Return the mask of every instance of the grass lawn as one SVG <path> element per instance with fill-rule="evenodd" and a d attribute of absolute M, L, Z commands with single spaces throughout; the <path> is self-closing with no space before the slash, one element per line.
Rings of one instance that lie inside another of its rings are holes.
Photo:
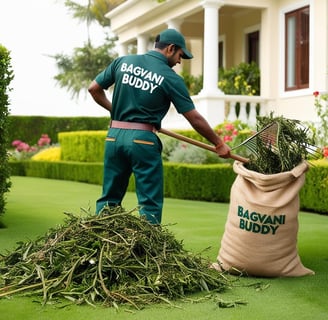
<path fill-rule="evenodd" d="M 0 299 L 0 311 L 1 319 L 25 320 L 108 319 L 159 319 L 208 320 L 212 319 L 233 320 L 310 319 L 319 320 L 328 318 L 328 216 L 319 215 L 301 212 L 299 218 L 300 223 L 298 240 L 299 254 L 304 265 L 317 273 L 313 276 L 308 276 L 297 278 L 277 278 L 273 279 L 243 278 L 236 282 L 235 286 L 219 296 L 223 301 L 234 301 L 238 299 L 247 301 L 247 305 L 239 305 L 234 308 L 219 308 L 213 298 L 196 303 L 195 299 L 204 295 L 193 295 L 193 301 L 177 301 L 173 307 L 163 304 L 147 307 L 139 311 L 123 308 L 117 311 L 113 308 L 68 305 L 62 309 L 62 305 L 52 304 L 42 307 L 38 298 L 17 296 Z M 81 208 L 90 208 L 93 213 L 95 200 L 100 195 L 101 187 L 82 183 L 22 177 L 12 177 L 13 186 L 7 197 L 6 213 L 2 220 L 8 228 L 0 229 L 0 253 L 13 249 L 18 241 L 25 241 L 44 234 L 48 228 L 53 227 L 62 222 L 65 217 L 64 211 L 80 214 Z M 228 210 L 228 204 L 170 199 L 165 199 L 163 218 L 163 224 L 173 231 L 178 239 L 182 239 L 186 249 L 195 252 L 200 252 L 209 247 L 205 254 L 214 262 L 217 255 Z M 124 207 L 129 210 L 136 206 L 136 197 L 131 193 L 126 196 Z M 260 281 L 267 289 L 257 290 L 252 286 L 246 286 Z"/>

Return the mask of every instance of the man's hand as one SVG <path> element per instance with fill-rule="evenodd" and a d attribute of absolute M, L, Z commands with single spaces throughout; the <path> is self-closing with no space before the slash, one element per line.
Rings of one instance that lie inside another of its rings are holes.
<path fill-rule="evenodd" d="M 219 157 L 226 158 L 230 158 L 231 156 L 230 151 L 231 151 L 230 147 L 226 144 L 222 142 L 223 143 L 221 143 L 215 147 L 217 153 Z"/>

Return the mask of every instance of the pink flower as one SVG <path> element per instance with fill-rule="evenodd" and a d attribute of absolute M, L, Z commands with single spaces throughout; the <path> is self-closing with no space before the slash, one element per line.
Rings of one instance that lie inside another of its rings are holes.
<path fill-rule="evenodd" d="M 20 144 L 16 146 L 16 150 L 19 151 L 29 151 L 30 147 L 27 143 L 23 142 L 20 143 Z"/>
<path fill-rule="evenodd" d="M 38 145 L 41 146 L 50 145 L 51 140 L 47 134 L 42 134 L 40 139 L 38 141 Z"/>
<path fill-rule="evenodd" d="M 234 125 L 232 123 L 228 123 L 224 125 L 225 129 L 228 131 L 233 131 L 234 129 Z"/>
<path fill-rule="evenodd" d="M 236 129 L 234 129 L 232 133 L 233 136 L 237 136 L 238 134 L 238 130 Z"/>
<path fill-rule="evenodd" d="M 22 143 L 22 141 L 20 140 L 15 140 L 12 142 L 12 146 L 16 147 Z"/>
<path fill-rule="evenodd" d="M 226 134 L 223 138 L 224 142 L 231 141 L 232 141 L 232 137 L 227 135 Z"/>

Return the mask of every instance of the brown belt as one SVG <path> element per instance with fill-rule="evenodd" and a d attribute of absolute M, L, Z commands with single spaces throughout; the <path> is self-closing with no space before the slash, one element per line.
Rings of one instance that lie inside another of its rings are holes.
<path fill-rule="evenodd" d="M 112 128 L 129 129 L 140 130 L 144 130 L 148 131 L 155 132 L 157 131 L 155 127 L 153 125 L 145 123 L 131 122 L 120 121 L 112 120 L 111 123 L 110 127 Z"/>

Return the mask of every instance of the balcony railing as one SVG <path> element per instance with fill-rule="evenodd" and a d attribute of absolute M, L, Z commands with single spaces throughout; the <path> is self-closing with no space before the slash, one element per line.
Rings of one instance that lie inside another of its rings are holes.
<path fill-rule="evenodd" d="M 214 111 L 209 109 L 207 111 L 207 115 L 206 117 L 210 124 L 210 125 L 214 127 L 224 120 L 232 121 L 239 120 L 253 127 L 256 123 L 256 115 L 263 115 L 266 113 L 268 102 L 269 100 L 260 96 L 229 95 L 223 95 L 217 98 L 216 98 L 218 102 L 224 100 L 225 112 L 224 119 L 217 119 Z M 173 106 L 172 106 L 163 121 L 162 126 L 167 128 L 178 129 L 190 129 L 190 125 L 185 118 L 178 114 Z M 194 100 L 197 107 L 197 96 L 194 97 L 196 98 Z M 213 111 L 213 117 L 211 114 Z"/>
<path fill-rule="evenodd" d="M 238 119 L 239 120 L 250 125 L 254 125 L 256 122 L 256 116 L 264 114 L 267 108 L 268 100 L 260 96 L 231 95 L 225 95 L 224 98 L 226 109 L 226 119 L 230 121 L 234 121 Z"/>

